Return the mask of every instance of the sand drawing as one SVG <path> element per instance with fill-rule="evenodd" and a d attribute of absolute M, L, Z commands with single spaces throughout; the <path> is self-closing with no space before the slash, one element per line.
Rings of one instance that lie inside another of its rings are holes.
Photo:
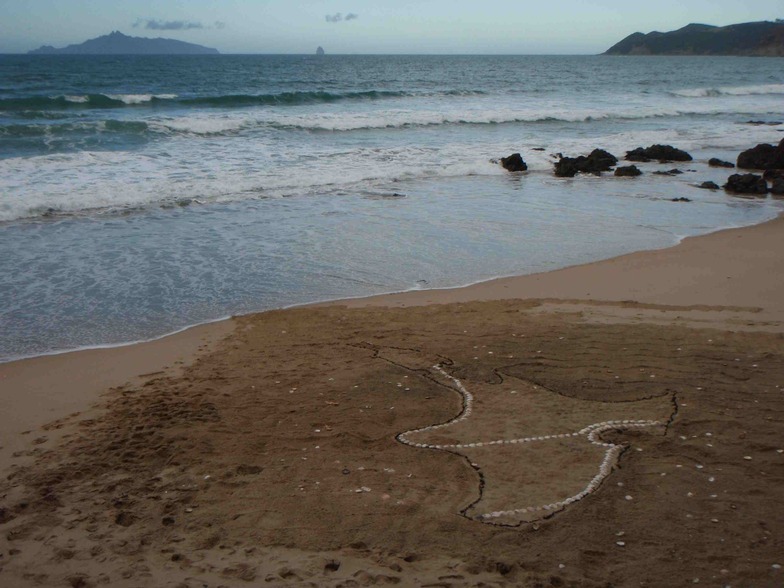
<path fill-rule="evenodd" d="M 599 489 L 617 465 L 619 456 L 630 447 L 627 443 L 612 443 L 602 438 L 603 434 L 647 429 L 664 433 L 674 411 L 674 397 L 670 394 L 641 400 L 618 402 L 600 402 L 568 397 L 519 378 L 507 377 L 501 385 L 473 382 L 469 385 L 446 371 L 452 362 L 448 360 L 434 364 L 428 370 L 416 369 L 418 373 L 449 388 L 461 396 L 462 407 L 458 415 L 448 421 L 402 432 L 397 437 L 397 441 L 413 448 L 449 452 L 465 457 L 480 477 L 480 497 L 462 511 L 463 516 L 485 523 L 504 525 L 516 525 L 549 517 L 584 499 Z M 377 357 L 410 369 L 423 361 L 416 351 L 392 350 L 377 350 Z"/>

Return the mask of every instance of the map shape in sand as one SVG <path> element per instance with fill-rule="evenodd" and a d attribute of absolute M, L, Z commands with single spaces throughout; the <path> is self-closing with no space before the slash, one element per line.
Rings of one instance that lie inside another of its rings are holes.
<path fill-rule="evenodd" d="M 462 411 L 450 421 L 402 432 L 397 437 L 398 441 L 414 448 L 444 451 L 464 456 L 480 475 L 480 497 L 461 512 L 464 516 L 481 522 L 511 526 L 543 519 L 578 502 L 597 490 L 612 471 L 626 446 L 606 442 L 601 437 L 603 432 L 648 429 L 664 432 L 674 412 L 674 402 L 671 393 L 649 399 L 621 402 L 600 402 L 569 397 L 516 377 L 507 376 L 501 384 L 462 381 L 447 372 L 452 361 L 425 355 L 413 350 L 376 348 L 376 357 L 416 372 L 455 391 L 462 397 Z"/>

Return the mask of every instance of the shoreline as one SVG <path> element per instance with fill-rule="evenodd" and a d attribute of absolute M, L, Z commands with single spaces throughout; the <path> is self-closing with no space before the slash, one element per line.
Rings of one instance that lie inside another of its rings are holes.
<path fill-rule="evenodd" d="M 0 366 L 10 363 L 52 357 L 74 353 L 118 349 L 140 345 L 148 344 L 179 335 L 193 329 L 197 329 L 232 320 L 238 317 L 231 315 L 226 316 L 189 325 L 150 338 L 124 342 L 100 344 L 79 346 L 80 347 L 59 350 L 55 350 L 33 355 L 23 356 L 11 356 L 6 359 L 0 359 Z"/>
<path fill-rule="evenodd" d="M 344 306 L 350 309 L 376 307 L 399 308 L 484 301 L 535 300 L 546 305 L 545 311 L 584 313 L 586 320 L 609 321 L 629 321 L 632 317 L 653 322 L 670 307 L 678 311 L 678 322 L 695 326 L 725 328 L 729 323 L 737 330 L 780 332 L 784 330 L 784 301 L 773 293 L 784 288 L 783 269 L 777 258 L 774 241 L 784 231 L 784 212 L 771 219 L 751 226 L 722 229 L 702 235 L 684 238 L 671 247 L 639 251 L 585 264 L 580 264 L 546 272 L 492 279 L 463 287 L 432 290 L 417 290 L 308 305 L 314 307 Z M 628 307 L 622 311 L 618 308 L 609 310 L 607 304 Z"/>
<path fill-rule="evenodd" d="M 274 311 L 345 304 L 352 306 L 363 306 L 362 301 L 367 299 L 370 304 L 376 305 L 376 301 L 387 297 L 394 298 L 420 294 L 458 291 L 466 289 L 471 289 L 509 280 L 511 281 L 545 275 L 603 263 L 628 256 L 668 250 L 680 246 L 684 241 L 706 237 L 727 231 L 739 230 L 761 226 L 784 217 L 784 212 L 778 212 L 763 221 L 748 225 L 732 225 L 719 227 L 698 235 L 673 235 L 674 243 L 658 248 L 637 250 L 615 256 L 540 272 L 504 275 L 473 281 L 458 285 L 433 288 L 422 288 L 412 287 L 408 289 L 385 292 L 377 294 L 331 298 L 253 311 L 236 315 L 229 315 L 184 326 L 168 332 L 145 339 L 123 342 L 79 346 L 74 348 L 49 351 L 38 354 L 0 358 L 0 369 L 7 364 L 56 356 L 111 349 L 117 349 L 148 344 L 179 335 L 193 329 L 199 329 L 240 318 Z"/>
<path fill-rule="evenodd" d="M 704 275 L 688 277 L 682 288 L 667 281 L 674 266 L 690 263 L 694 269 L 723 249 L 722 265 L 730 264 L 732 247 L 727 247 L 728 236 L 734 240 L 780 229 L 784 233 L 783 213 L 771 220 L 747 227 L 722 229 L 704 235 L 683 238 L 677 245 L 661 249 L 644 250 L 590 263 L 540 273 L 491 279 L 460 287 L 409 291 L 296 305 L 218 320 L 186 328 L 149 341 L 60 352 L 0 363 L 0 407 L 7 418 L 0 420 L 0 471 L 9 464 L 10 455 L 25 444 L 18 434 L 64 417 L 71 413 L 89 410 L 106 390 L 136 379 L 141 375 L 160 372 L 186 366 L 232 333 L 236 322 L 267 313 L 326 307 L 367 308 L 378 307 L 399 308 L 480 301 L 519 300 L 539 300 L 548 304 L 547 309 L 559 312 L 580 311 L 598 321 L 628 320 L 633 314 L 655 320 L 659 305 L 681 307 L 684 321 L 709 326 L 727 321 L 727 306 L 734 312 L 729 319 L 744 329 L 744 322 L 753 321 L 755 330 L 781 331 L 784 320 L 784 299 L 772 297 L 767 302 L 727 287 L 726 280 Z M 758 280 L 778 276 L 784 289 L 784 273 L 766 268 L 758 269 Z M 628 309 L 610 312 L 600 306 L 604 302 L 626 302 Z M 752 254 L 733 263 L 736 278 L 742 273 L 744 264 L 756 256 Z M 46 391 L 58 387 L 62 392 L 53 398 Z M 17 406 L 19 390 L 28 396 Z M 774 246 L 771 262 L 777 263 Z M 587 292 L 585 283 L 593 283 Z M 696 288 L 696 296 L 688 293 Z"/>

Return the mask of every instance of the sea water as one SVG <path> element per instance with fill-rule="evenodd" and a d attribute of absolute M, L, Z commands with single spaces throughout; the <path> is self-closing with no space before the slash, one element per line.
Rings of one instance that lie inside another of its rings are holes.
<path fill-rule="evenodd" d="M 0 360 L 77 348 L 142 340 L 225 316 L 321 300 L 411 289 L 456 286 L 500 276 L 544 271 L 637 250 L 670 246 L 683 237 L 770 219 L 782 208 L 777 200 L 740 198 L 693 187 L 707 179 L 722 184 L 731 171 L 708 168 L 708 157 L 734 160 L 743 148 L 784 139 L 784 58 L 546 56 L 314 56 L 0 56 Z M 586 177 L 559 180 L 551 174 L 556 154 L 579 155 L 598 147 L 622 157 L 627 150 L 656 143 L 672 144 L 693 154 L 695 162 L 676 166 L 686 173 L 672 177 L 653 175 L 676 165 L 644 164 L 642 178 Z M 531 171 L 512 175 L 491 160 L 520 151 Z"/>

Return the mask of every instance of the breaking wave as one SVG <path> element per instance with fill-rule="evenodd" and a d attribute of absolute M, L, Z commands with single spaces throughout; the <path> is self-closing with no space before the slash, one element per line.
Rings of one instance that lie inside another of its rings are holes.
<path fill-rule="evenodd" d="M 784 84 L 771 84 L 767 85 L 758 85 L 734 87 L 706 88 L 683 89 L 670 92 L 674 96 L 689 98 L 706 98 L 711 97 L 734 96 L 771 95 L 784 94 Z"/>
<path fill-rule="evenodd" d="M 288 92 L 256 95 L 244 94 L 196 97 L 181 97 L 175 94 L 101 94 L 38 96 L 0 99 L 0 111 L 52 110 L 117 108 L 153 106 L 198 107 L 216 107 L 223 108 L 257 106 L 292 106 L 356 100 L 375 100 L 424 96 L 458 96 L 483 95 L 482 91 L 469 91 L 455 90 L 431 93 L 418 93 L 414 92 L 370 90 L 340 93 L 320 91 Z"/>

